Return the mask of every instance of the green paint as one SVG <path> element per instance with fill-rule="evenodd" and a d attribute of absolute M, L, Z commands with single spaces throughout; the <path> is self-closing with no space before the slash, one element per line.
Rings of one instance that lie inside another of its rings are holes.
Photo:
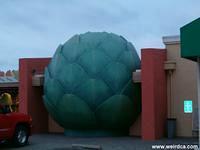
<path fill-rule="evenodd" d="M 136 51 L 133 45 L 122 37 L 111 33 L 101 32 L 103 33 L 95 33 L 89 32 L 84 34 L 76 35 L 63 44 L 58 47 L 49 65 L 45 70 L 44 96 L 44 103 L 51 116 L 63 127 L 67 130 L 78 130 L 76 131 L 85 130 L 85 131 L 96 130 L 127 131 L 132 124 L 137 118 L 141 111 L 140 85 L 132 83 L 132 72 L 140 68 L 140 60 Z"/>
<path fill-rule="evenodd" d="M 184 113 L 192 113 L 193 111 L 193 104 L 192 100 L 184 100 Z"/>
<path fill-rule="evenodd" d="M 181 57 L 187 58 L 193 60 L 197 61 L 197 57 L 200 57 L 200 17 L 192 22 L 184 26 L 180 29 L 181 33 Z"/>

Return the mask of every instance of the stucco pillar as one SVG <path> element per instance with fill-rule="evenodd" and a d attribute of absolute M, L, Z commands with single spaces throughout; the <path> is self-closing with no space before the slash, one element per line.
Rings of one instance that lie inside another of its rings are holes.
<path fill-rule="evenodd" d="M 25 58 L 19 60 L 19 82 L 20 80 L 19 89 L 19 111 L 23 113 L 28 114 L 32 117 L 33 121 L 33 133 L 41 133 L 48 132 L 48 114 L 44 106 L 42 97 L 43 93 L 43 88 L 42 86 L 38 87 L 34 87 L 32 84 L 32 78 L 34 73 L 40 73 L 40 74 L 44 72 L 44 68 L 49 64 L 50 58 Z"/>
<path fill-rule="evenodd" d="M 164 136 L 166 120 L 167 118 L 167 93 L 166 78 L 166 74 L 164 68 L 164 63 L 166 59 L 166 50 L 164 49 L 142 49 L 142 66 L 141 64 L 142 70 L 141 74 L 142 88 L 142 139 L 147 140 L 153 140 L 158 139 Z"/>

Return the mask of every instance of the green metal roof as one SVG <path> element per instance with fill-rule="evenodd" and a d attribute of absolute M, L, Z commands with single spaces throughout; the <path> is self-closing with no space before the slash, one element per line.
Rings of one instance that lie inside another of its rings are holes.
<path fill-rule="evenodd" d="M 197 57 L 200 57 L 200 18 L 199 18 L 184 26 L 180 29 L 181 35 L 181 57 L 186 58 L 197 61 Z"/>
<path fill-rule="evenodd" d="M 8 83 L 18 82 L 18 80 L 16 78 L 8 76 L 3 76 L 5 77 L 0 77 L 0 83 L 7 83 L 10 82 Z"/>
<path fill-rule="evenodd" d="M 15 78 L 11 76 L 3 76 L 1 77 L 0 78 L 0 88 L 5 87 L 18 87 L 19 85 L 19 81 Z"/>

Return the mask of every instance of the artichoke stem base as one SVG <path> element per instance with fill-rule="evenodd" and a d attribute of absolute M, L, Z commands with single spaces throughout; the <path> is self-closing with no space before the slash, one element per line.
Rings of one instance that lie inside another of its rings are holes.
<path fill-rule="evenodd" d="M 118 130 L 120 131 L 112 130 L 96 130 L 98 129 L 94 130 L 73 130 L 67 129 L 64 131 L 64 135 L 68 137 L 111 137 L 116 136 L 114 137 L 121 136 L 127 136 L 129 135 L 129 131 L 125 130 Z"/>

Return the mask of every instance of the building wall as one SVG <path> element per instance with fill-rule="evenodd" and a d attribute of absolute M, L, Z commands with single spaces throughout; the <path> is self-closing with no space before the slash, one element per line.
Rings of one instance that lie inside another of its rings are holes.
<path fill-rule="evenodd" d="M 192 137 L 192 114 L 185 114 L 183 108 L 183 103 L 185 99 L 189 99 L 193 100 L 193 105 L 194 107 L 198 105 L 197 100 L 197 63 L 184 59 L 180 57 L 180 46 L 179 42 L 165 42 L 166 46 L 166 50 L 162 49 L 142 49 L 142 110 L 141 119 L 139 117 L 136 123 L 131 127 L 130 131 L 130 135 L 142 135 L 143 139 L 151 140 L 158 139 L 164 136 L 165 126 L 165 122 L 167 117 L 177 119 L 177 136 Z M 19 98 L 20 104 L 19 111 L 25 113 L 30 114 L 33 118 L 34 133 L 49 132 L 63 132 L 63 129 L 58 126 L 49 116 L 44 106 L 42 101 L 43 89 L 42 87 L 32 87 L 32 78 L 34 70 L 39 73 L 43 73 L 45 67 L 50 62 L 50 58 L 43 58 L 39 59 L 20 59 L 19 65 L 20 77 Z M 176 69 L 172 75 L 172 101 L 170 104 L 169 88 L 170 90 L 169 81 L 169 74 L 165 72 L 164 67 L 164 63 L 167 56 L 167 61 L 176 61 Z"/>
<path fill-rule="evenodd" d="M 23 59 L 19 59 L 19 75 L 20 76 L 19 81 L 20 81 L 19 88 L 19 100 L 20 104 L 19 111 L 23 113 L 31 115 L 31 116 L 33 120 L 33 133 L 48 133 L 46 132 L 54 133 L 58 133 L 63 132 L 64 134 L 64 129 L 57 124 L 49 115 L 44 106 L 42 97 L 43 95 L 43 87 L 41 86 L 35 87 L 37 86 L 32 86 L 32 78 L 34 73 L 39 74 L 43 74 L 44 70 L 44 69 L 48 64 L 50 60 L 50 58 L 27 58 Z"/>
<path fill-rule="evenodd" d="M 167 103 L 166 74 L 164 68 L 164 63 L 166 60 L 166 50 L 164 49 L 142 49 L 142 60 L 141 71 L 142 93 L 142 139 L 147 140 L 153 140 L 161 138 L 164 136 L 166 124 L 167 114 Z"/>
<path fill-rule="evenodd" d="M 49 114 L 48 121 L 48 132 L 51 133 L 64 133 L 64 128 L 63 128 L 56 123 Z"/>
<path fill-rule="evenodd" d="M 193 113 L 189 114 L 184 113 L 184 100 L 193 100 L 193 107 L 194 109 L 197 105 L 198 107 L 197 98 L 197 65 L 195 62 L 182 58 L 181 59 L 180 48 L 180 41 L 176 40 L 171 37 L 171 42 L 169 36 L 169 41 L 164 40 L 165 45 L 166 43 L 167 55 L 167 60 L 170 61 L 175 61 L 176 63 L 176 69 L 173 71 L 172 76 L 172 91 L 171 95 L 172 99 L 170 104 L 170 81 L 169 72 L 168 75 L 167 79 L 168 99 L 168 118 L 176 118 L 177 120 L 177 136 L 190 137 L 192 136 L 192 117 Z"/>
<path fill-rule="evenodd" d="M 19 89 L 19 111 L 23 113 L 31 115 L 31 116 L 33 120 L 33 133 L 43 133 L 48 132 L 48 114 L 44 106 L 42 97 L 43 93 L 43 87 L 36 87 L 32 86 L 32 79 L 33 73 L 43 73 L 45 66 L 49 63 L 50 59 L 48 58 L 38 58 L 40 59 L 34 58 L 28 58 L 26 59 L 20 59 L 19 62 L 19 82 L 20 80 Z"/>
<path fill-rule="evenodd" d="M 44 70 L 44 69 L 48 64 L 50 60 L 50 58 L 28 58 L 24 59 L 20 59 L 19 62 L 19 77 L 20 75 L 19 95 L 20 105 L 19 110 L 20 112 L 28 114 L 32 116 L 33 122 L 33 133 L 43 133 L 47 132 L 54 133 L 63 133 L 64 129 L 57 124 L 49 115 L 44 106 L 42 97 L 43 95 L 43 87 L 41 86 L 37 86 L 37 87 L 32 85 L 32 78 L 34 74 L 34 73 L 39 74 L 43 74 Z M 139 117 L 137 121 L 133 124 L 130 130 L 130 135 L 135 136 L 140 136 L 141 134 L 141 117 Z"/>
<path fill-rule="evenodd" d="M 130 128 L 129 133 L 130 136 L 136 136 L 141 137 L 141 115 L 139 115 L 137 119 Z"/>

